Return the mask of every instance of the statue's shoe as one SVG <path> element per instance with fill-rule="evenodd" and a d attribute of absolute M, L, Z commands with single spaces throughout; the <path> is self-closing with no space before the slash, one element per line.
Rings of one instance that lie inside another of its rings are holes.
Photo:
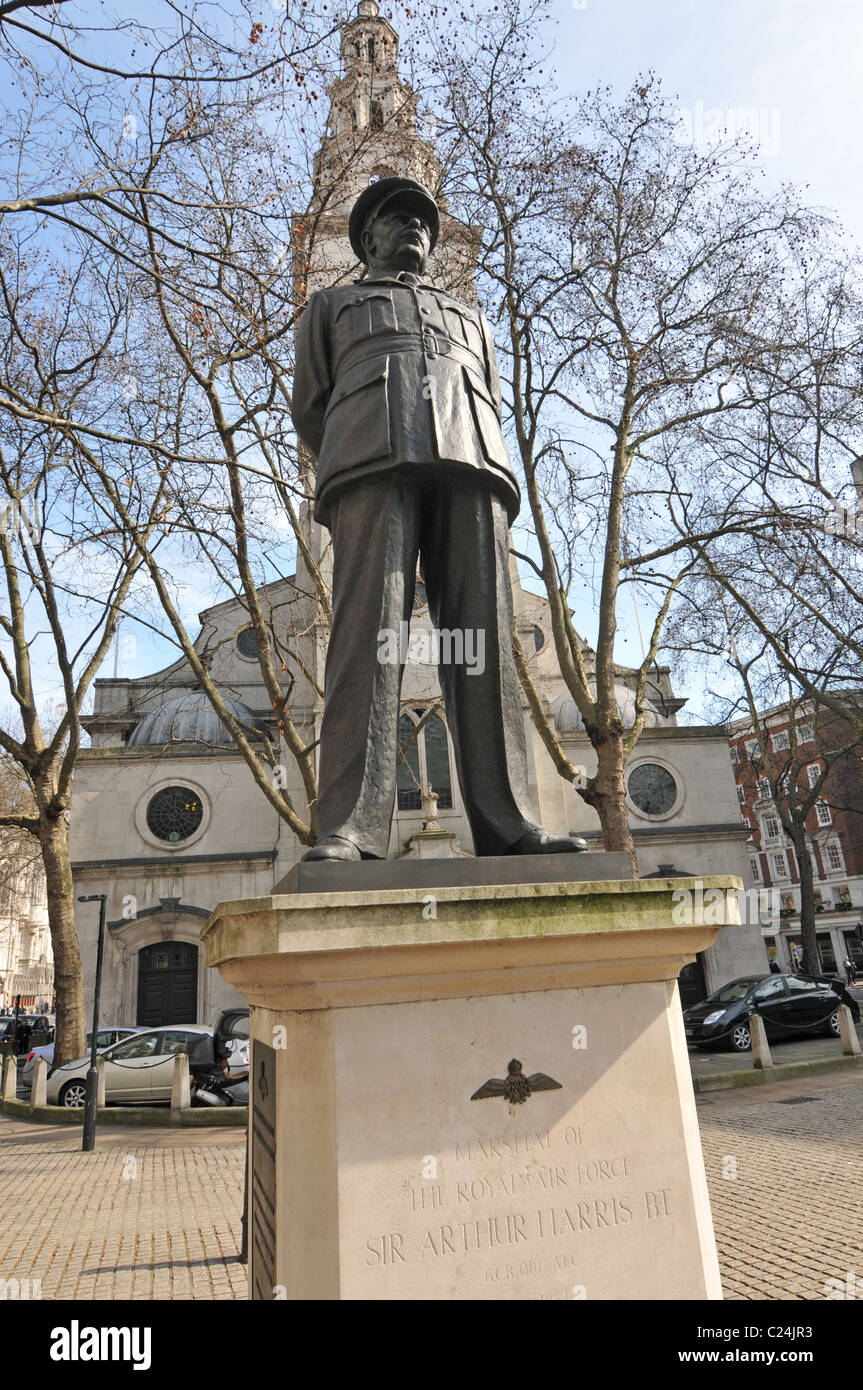
<path fill-rule="evenodd" d="M 324 837 L 302 855 L 302 862 L 324 860 L 359 861 L 362 857 L 360 850 L 353 842 L 335 835 Z"/>
<path fill-rule="evenodd" d="M 522 855 L 583 852 L 588 848 L 586 841 L 582 838 L 574 836 L 556 836 L 541 827 L 535 827 L 504 852 L 508 855 Z"/>

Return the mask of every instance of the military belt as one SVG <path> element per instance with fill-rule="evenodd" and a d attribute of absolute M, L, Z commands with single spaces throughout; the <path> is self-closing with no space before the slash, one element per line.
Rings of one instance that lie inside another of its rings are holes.
<path fill-rule="evenodd" d="M 380 357 L 398 354 L 424 354 L 426 358 L 447 357 L 468 367 L 485 382 L 485 361 L 463 344 L 455 342 L 444 334 L 430 328 L 421 333 L 376 334 L 351 345 L 339 359 L 338 372 L 347 371 L 366 361 L 372 361 Z"/>

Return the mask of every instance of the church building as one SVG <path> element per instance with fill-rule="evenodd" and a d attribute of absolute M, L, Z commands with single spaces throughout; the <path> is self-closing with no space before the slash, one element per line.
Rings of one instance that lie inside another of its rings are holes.
<path fill-rule="evenodd" d="M 91 742 L 78 759 L 72 810 L 71 845 L 76 895 L 106 891 L 108 926 L 102 992 L 103 1022 L 149 1025 L 212 1020 L 220 1009 L 239 1000 L 232 988 L 204 966 L 200 932 L 218 901 L 268 895 L 305 849 L 268 802 L 184 660 L 135 679 L 103 679 L 96 682 L 94 711 L 85 721 Z M 437 156 L 417 128 L 418 98 L 398 76 L 398 37 L 373 0 L 361 0 L 342 37 L 342 76 L 332 89 L 328 131 L 315 159 L 317 207 L 311 274 L 297 272 L 297 295 L 359 272 L 347 240 L 347 214 L 361 190 L 374 178 L 403 173 L 435 189 L 441 176 Z M 677 724 L 684 700 L 674 695 L 667 668 L 657 668 L 652 677 L 646 725 L 627 770 L 629 811 L 642 875 L 736 875 L 751 884 L 747 845 L 724 730 Z M 432 624 L 418 581 L 400 724 L 403 748 L 389 856 L 472 855 L 473 845 L 458 786 L 436 671 Z M 258 664 L 256 637 L 241 602 L 233 598 L 204 610 L 196 647 L 210 654 L 210 671 L 234 713 L 279 763 L 279 736 Z M 292 715 L 310 741 L 319 729 L 327 627 L 314 601 L 314 584 L 301 554 L 294 575 L 260 590 L 269 621 L 291 632 L 308 676 L 295 682 Z M 514 561 L 511 566 L 516 624 L 545 708 L 572 762 L 591 771 L 595 763 L 582 721 L 557 667 L 546 600 L 522 587 Z M 531 721 L 526 700 L 523 707 L 536 821 L 558 834 L 574 832 L 601 849 L 597 816 L 556 771 Z M 751 912 L 747 922 L 727 927 L 680 983 L 686 999 L 697 998 L 737 975 L 767 972 L 761 925 Z M 444 203 L 439 246 L 430 265 L 430 276 L 469 297 L 474 237 L 447 213 Z M 89 1010 L 94 980 L 98 913 L 78 905 Z M 310 559 L 327 573 L 328 537 L 304 509 L 302 521 Z M 619 667 L 617 697 L 623 721 L 634 718 L 634 672 Z M 305 810 L 299 778 L 284 755 L 285 776 L 296 805 Z"/>

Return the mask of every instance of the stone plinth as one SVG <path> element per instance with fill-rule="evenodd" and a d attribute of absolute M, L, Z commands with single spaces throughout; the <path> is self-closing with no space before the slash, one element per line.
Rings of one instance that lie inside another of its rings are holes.
<path fill-rule="evenodd" d="M 676 980 L 681 967 L 714 941 L 717 927 L 673 924 L 671 890 L 695 886 L 695 880 L 679 880 L 551 882 L 292 894 L 219 905 L 204 932 L 208 962 L 247 997 L 252 1007 L 250 1286 L 254 1298 L 392 1300 L 704 1299 L 722 1297 Z M 701 888 L 737 888 L 738 879 L 700 879 Z M 519 1071 L 537 1080 L 518 1102 Z"/>

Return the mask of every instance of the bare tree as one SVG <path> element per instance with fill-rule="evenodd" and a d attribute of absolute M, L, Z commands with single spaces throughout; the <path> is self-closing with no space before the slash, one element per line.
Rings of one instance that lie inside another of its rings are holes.
<path fill-rule="evenodd" d="M 85 1037 L 81 961 L 76 930 L 68 840 L 68 815 L 74 765 L 81 742 L 81 714 L 93 681 L 109 649 L 119 615 L 130 600 L 141 557 L 133 543 L 114 528 L 105 528 L 81 477 L 82 452 L 64 423 L 77 409 L 98 417 L 99 403 L 116 390 L 114 364 L 120 355 L 128 317 L 121 283 L 96 273 L 92 257 L 48 267 L 12 236 L 5 241 L 0 259 L 0 295 L 5 310 L 0 338 L 0 563 L 4 598 L 0 610 L 0 666 L 15 717 L 0 726 L 0 749 L 20 770 L 29 794 L 26 803 L 0 811 L 0 829 L 26 833 L 42 854 L 55 965 L 58 1061 L 70 1060 L 83 1054 Z M 157 489 L 148 511 L 136 510 L 136 525 L 149 538 L 164 507 L 164 489 Z M 45 722 L 45 696 L 50 688 L 56 717 Z M 50 315 L 47 303 L 63 307 Z"/>
<path fill-rule="evenodd" d="M 596 754 L 597 769 L 579 792 L 600 816 L 606 848 L 634 851 L 626 810 L 624 768 L 641 731 L 665 624 L 682 588 L 716 538 L 769 530 L 775 509 L 766 501 L 735 505 L 733 469 L 713 478 L 714 512 L 690 519 L 686 537 L 680 536 L 677 502 L 689 479 L 700 428 L 742 418 L 768 390 L 767 378 L 754 369 L 783 343 L 783 310 L 798 286 L 788 281 L 788 262 L 819 245 L 821 220 L 805 210 L 790 190 L 768 193 L 758 183 L 756 160 L 739 141 L 699 148 L 684 143 L 675 113 L 651 75 L 639 81 L 621 103 L 599 90 L 576 102 L 555 99 L 543 56 L 532 58 L 547 12 L 542 0 L 507 0 L 473 24 L 454 28 L 437 47 L 435 65 L 447 188 L 463 219 L 482 228 L 481 290 L 497 325 L 514 440 L 530 507 L 530 533 L 516 550 L 541 581 L 548 601 L 558 663 Z M 651 621 L 642 661 L 633 674 L 635 713 L 630 727 L 622 720 L 615 692 L 620 601 L 633 583 L 650 596 Z M 530 663 L 522 651 L 519 660 L 534 721 L 561 776 L 574 775 L 530 679 Z M 596 631 L 589 649 L 574 629 L 572 599 L 587 592 L 596 597 Z"/>

